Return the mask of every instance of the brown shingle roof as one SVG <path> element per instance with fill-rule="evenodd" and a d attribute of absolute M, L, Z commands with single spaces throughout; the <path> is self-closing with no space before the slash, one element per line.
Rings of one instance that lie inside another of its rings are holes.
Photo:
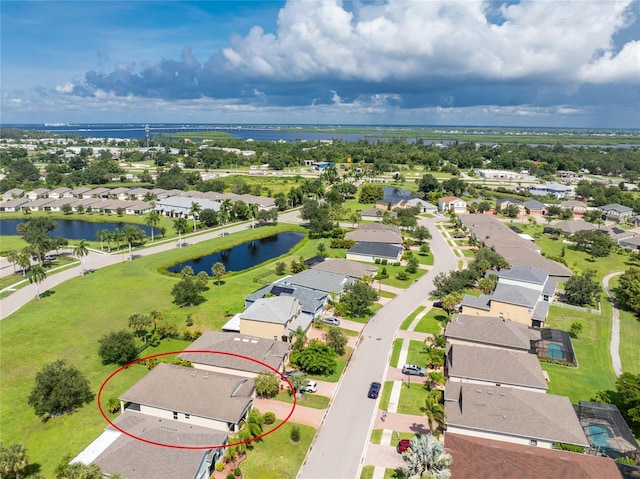
<path fill-rule="evenodd" d="M 477 431 L 483 431 L 517 437 L 555 442 L 561 442 L 585 446 L 589 445 L 581 425 L 570 401 L 567 397 L 547 394 L 508 387 L 486 386 L 478 384 L 447 382 L 445 390 L 446 425 Z"/>
<path fill-rule="evenodd" d="M 168 364 L 163 362 L 154 368 L 119 398 L 124 401 L 177 412 L 234 423 L 238 422 L 251 403 L 254 390 L 254 383 L 253 379 L 221 374 Z"/>
<path fill-rule="evenodd" d="M 225 354 L 188 353 L 189 350 L 207 350 L 244 356 L 264 363 L 279 371 L 282 367 L 284 359 L 290 349 L 290 344 L 285 342 L 247 336 L 240 334 L 207 331 L 190 345 L 178 357 L 192 362 L 229 369 L 230 374 L 234 371 L 244 371 L 252 373 L 269 372 L 267 368 L 251 360 Z"/>
<path fill-rule="evenodd" d="M 543 478 L 564 479 L 623 479 L 613 460 L 605 457 L 590 456 L 575 453 L 528 446 L 450 433 L 446 433 L 444 439 L 446 450 L 454 457 L 450 470 L 453 478 L 476 479 L 498 478 L 503 479 L 539 479 Z"/>
<path fill-rule="evenodd" d="M 538 330 L 532 329 L 523 324 L 494 317 L 457 314 L 447 326 L 445 335 L 449 338 L 472 343 L 486 344 L 527 351 L 530 349 L 530 340 L 540 340 L 540 334 Z"/>
<path fill-rule="evenodd" d="M 323 261 L 312 266 L 312 269 L 315 269 L 340 274 L 354 278 L 361 279 L 365 276 L 371 276 L 375 275 L 378 269 L 376 266 L 340 258 L 328 258 Z"/>

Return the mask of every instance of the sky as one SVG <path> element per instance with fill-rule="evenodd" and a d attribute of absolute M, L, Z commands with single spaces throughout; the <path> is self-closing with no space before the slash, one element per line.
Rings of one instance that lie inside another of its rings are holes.
<path fill-rule="evenodd" d="M 229 0 L 156 2 L 143 0 L 115 1 L 0 1 L 0 123 L 147 123 L 449 125 L 600 128 L 640 128 L 640 0 L 546 0 L 497 2 L 473 0 L 316 0 L 260 1 Z"/>

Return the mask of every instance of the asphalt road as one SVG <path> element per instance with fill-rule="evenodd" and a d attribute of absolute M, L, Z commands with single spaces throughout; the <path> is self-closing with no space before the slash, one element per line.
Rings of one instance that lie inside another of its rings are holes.
<path fill-rule="evenodd" d="M 367 324 L 363 330 L 360 341 L 344 374 L 322 426 L 318 431 L 307 457 L 298 475 L 298 479 L 351 479 L 358 478 L 366 452 L 371 428 L 378 410 L 378 401 L 367 398 L 368 387 L 372 381 L 382 382 L 387 368 L 392 345 L 396 332 L 402 321 L 420 305 L 426 303 L 433 288 L 433 279 L 436 274 L 457 269 L 457 259 L 436 228 L 434 219 L 422 219 L 420 223 L 428 227 L 433 237 L 430 243 L 435 259 L 434 267 L 424 276 L 382 308 Z"/>

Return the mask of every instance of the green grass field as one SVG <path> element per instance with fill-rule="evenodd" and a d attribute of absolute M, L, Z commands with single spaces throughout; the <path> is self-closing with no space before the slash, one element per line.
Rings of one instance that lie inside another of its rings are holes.
<path fill-rule="evenodd" d="M 420 306 L 406 318 L 405 319 L 402 323 L 400 327 L 401 330 L 407 330 L 413 321 L 417 316 L 419 314 L 425 309 L 425 306 Z"/>
<path fill-rule="evenodd" d="M 577 339 L 571 339 L 578 363 L 578 368 L 572 368 L 545 363 L 541 363 L 542 368 L 549 374 L 550 379 L 548 393 L 553 394 L 568 396 L 575 405 L 581 400 L 589 400 L 593 398 L 596 392 L 602 390 L 613 389 L 615 381 L 615 375 L 612 368 L 609 350 L 609 344 L 611 332 L 611 314 L 606 314 L 603 307 L 603 315 L 595 315 L 552 306 L 547 322 L 547 327 L 568 331 L 572 322 L 578 321 L 583 324 L 583 330 Z"/>
<path fill-rule="evenodd" d="M 330 398 L 312 393 L 307 393 L 303 392 L 301 398 L 296 400 L 296 404 L 302 406 L 318 409 L 326 409 L 330 402 Z M 275 399 L 281 401 L 291 404 L 293 403 L 293 398 L 289 390 L 279 392 Z"/>
<path fill-rule="evenodd" d="M 248 451 L 247 458 L 239 465 L 243 477 L 253 479 L 271 479 L 275 478 L 294 479 L 298 473 L 315 433 L 315 429 L 309 426 L 288 422 L 276 431 L 266 436 L 259 442 L 255 444 L 253 449 Z M 297 443 L 293 443 L 290 439 L 291 428 L 295 425 L 299 427 L 301 440 Z M 282 422 L 278 421 L 274 427 Z"/>
<path fill-rule="evenodd" d="M 407 363 L 415 364 L 422 367 L 426 367 L 428 355 L 424 342 L 414 340 L 410 340 L 408 352 L 407 357 Z"/>
<path fill-rule="evenodd" d="M 448 318 L 447 314 L 442 309 L 438 308 L 432 308 L 418 323 L 414 329 L 414 331 L 432 334 L 439 334 L 442 332 L 442 328 L 441 324 L 444 324 Z"/>
<path fill-rule="evenodd" d="M 399 402 L 398 403 L 398 413 L 422 416 L 426 397 L 429 390 L 424 383 L 424 378 L 413 377 L 410 384 L 403 382 L 401 389 Z"/>
<path fill-rule="evenodd" d="M 390 366 L 394 367 L 398 367 L 398 362 L 401 349 L 403 340 L 400 338 L 396 338 L 393 343 L 393 347 L 390 359 Z"/>

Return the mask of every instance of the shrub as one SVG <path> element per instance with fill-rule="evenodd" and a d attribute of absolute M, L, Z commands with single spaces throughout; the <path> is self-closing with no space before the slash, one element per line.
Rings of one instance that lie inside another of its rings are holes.
<path fill-rule="evenodd" d="M 553 443 L 553 447 L 554 449 L 567 451 L 574 452 L 582 454 L 586 451 L 584 446 L 575 445 L 566 443 Z"/>
<path fill-rule="evenodd" d="M 157 326 L 156 333 L 160 339 L 169 338 L 175 338 L 179 336 L 179 333 L 176 325 L 172 323 L 165 323 L 163 322 Z"/>
<path fill-rule="evenodd" d="M 286 265 L 284 262 L 280 261 L 275 264 L 275 273 L 278 275 L 284 275 L 286 271 Z"/>
<path fill-rule="evenodd" d="M 268 411 L 263 416 L 263 424 L 268 425 L 274 424 L 276 420 L 276 416 L 274 412 Z"/>
<path fill-rule="evenodd" d="M 300 440 L 300 429 L 297 425 L 293 425 L 290 432 L 290 437 L 291 441 L 295 442 L 299 442 Z"/>
<path fill-rule="evenodd" d="M 224 469 L 225 465 L 223 461 L 220 461 L 216 463 L 215 467 L 216 471 L 220 472 Z"/>
<path fill-rule="evenodd" d="M 157 358 L 150 358 L 144 361 L 149 371 L 150 370 L 151 370 L 157 366 L 161 361 Z"/>
<path fill-rule="evenodd" d="M 196 339 L 202 335 L 202 331 L 198 330 L 190 330 L 188 329 L 183 331 L 183 337 L 185 340 L 192 341 Z"/>
<path fill-rule="evenodd" d="M 409 279 L 409 275 L 405 271 L 401 271 L 396 274 L 396 279 L 401 280 L 407 280 Z"/>
<path fill-rule="evenodd" d="M 234 470 L 234 475 L 237 477 L 241 476 L 241 469 L 238 467 L 237 466 Z"/>
<path fill-rule="evenodd" d="M 193 325 L 193 320 L 191 314 L 188 314 L 185 321 L 186 326 L 190 327 L 191 326 Z"/>
<path fill-rule="evenodd" d="M 380 264 L 382 265 L 386 265 L 388 264 L 388 260 L 386 259 L 381 259 Z"/>
<path fill-rule="evenodd" d="M 342 239 L 338 238 L 333 238 L 330 243 L 330 247 L 334 249 L 348 249 L 355 245 L 355 241 L 353 240 Z"/>
<path fill-rule="evenodd" d="M 116 413 L 120 411 L 120 402 L 117 397 L 110 397 L 107 402 L 106 408 L 111 414 Z"/>
<path fill-rule="evenodd" d="M 226 477 L 226 479 L 235 479 L 235 477 L 233 473 L 228 473 Z"/>
<path fill-rule="evenodd" d="M 380 258 L 375 258 L 374 261 L 375 264 L 380 264 L 381 261 Z"/>

